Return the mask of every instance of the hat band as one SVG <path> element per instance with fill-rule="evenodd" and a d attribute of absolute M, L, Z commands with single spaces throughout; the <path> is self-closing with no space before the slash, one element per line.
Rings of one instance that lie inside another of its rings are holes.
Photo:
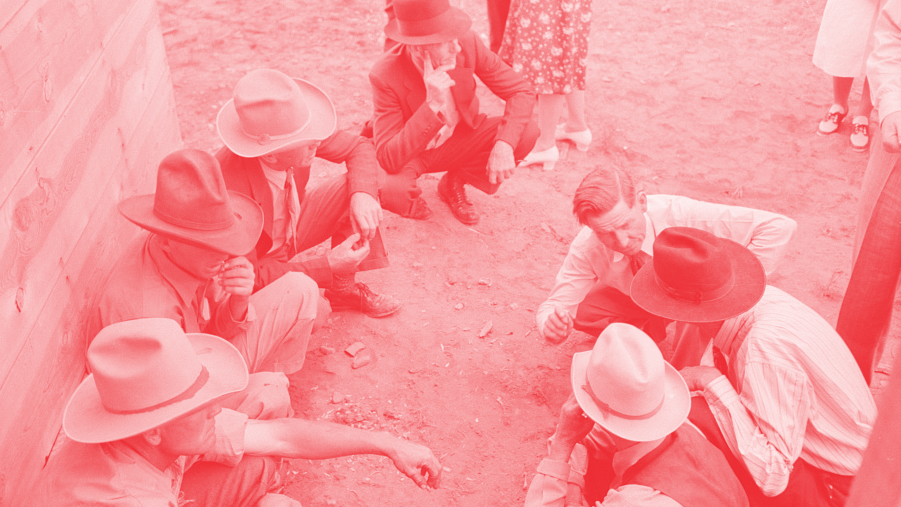
<path fill-rule="evenodd" d="M 261 145 L 265 145 L 274 140 L 280 140 L 289 138 L 300 134 L 310 123 L 312 115 L 308 114 L 305 122 L 301 126 L 301 127 L 292 132 L 274 135 L 265 133 L 255 135 L 248 132 L 242 127 L 242 132 L 247 136 L 257 141 Z"/>
<path fill-rule="evenodd" d="M 180 394 L 170 399 L 155 405 L 138 409 L 122 410 L 111 409 L 105 406 L 108 411 L 115 414 L 123 415 L 127 415 L 150 412 L 193 397 L 207 382 L 209 378 L 209 372 L 203 365 L 197 378 L 192 385 Z"/>
<path fill-rule="evenodd" d="M 228 219 L 217 222 L 204 223 L 189 220 L 185 220 L 165 214 L 156 207 L 154 207 L 153 214 L 162 220 L 170 224 L 190 229 L 203 231 L 222 230 L 231 227 L 234 223 L 234 213 L 229 209 Z"/>
<path fill-rule="evenodd" d="M 655 279 L 657 284 L 664 292 L 673 297 L 680 300 L 696 303 L 708 302 L 717 300 L 728 294 L 734 288 L 734 277 L 731 272 L 729 279 L 722 285 L 712 290 L 695 290 L 675 288 L 669 285 L 658 276 L 655 271 Z"/>
<path fill-rule="evenodd" d="M 420 37 L 440 34 L 442 31 L 436 31 L 436 26 L 440 26 L 446 23 L 441 20 L 445 17 L 452 11 L 446 10 L 438 15 L 430 18 L 413 20 L 397 20 L 401 35 L 409 37 Z"/>
<path fill-rule="evenodd" d="M 598 398 L 590 388 L 590 386 L 583 384 L 582 389 L 586 392 L 601 411 L 620 418 L 630 420 L 644 420 L 654 416 L 662 409 L 665 398 L 665 396 L 663 396 L 657 406 L 649 412 L 641 415 L 632 415 L 623 413 L 612 409 L 609 405 Z"/>

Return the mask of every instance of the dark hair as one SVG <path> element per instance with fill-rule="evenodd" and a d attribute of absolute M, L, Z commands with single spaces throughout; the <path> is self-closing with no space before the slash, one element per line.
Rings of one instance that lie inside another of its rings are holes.
<path fill-rule="evenodd" d="M 617 203 L 621 200 L 631 208 L 635 204 L 636 192 L 630 174 L 616 167 L 604 167 L 598 166 L 587 175 L 580 184 L 575 193 L 573 201 L 573 212 L 580 224 L 586 225 L 586 221 L 589 217 L 605 214 L 615 207 Z"/>

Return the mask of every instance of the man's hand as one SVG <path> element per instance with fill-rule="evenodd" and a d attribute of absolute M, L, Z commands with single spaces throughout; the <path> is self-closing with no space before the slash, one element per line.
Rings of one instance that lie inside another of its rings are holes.
<path fill-rule="evenodd" d="M 541 333 L 542 337 L 548 342 L 556 345 L 561 343 L 566 340 L 571 333 L 573 328 L 573 320 L 569 313 L 558 306 L 554 306 L 554 312 L 550 314 Z"/>
<path fill-rule="evenodd" d="M 692 366 L 683 368 L 680 372 L 688 387 L 689 391 L 701 391 L 715 379 L 723 375 L 717 368 L 708 366 Z"/>
<path fill-rule="evenodd" d="M 493 184 L 498 184 L 511 177 L 516 165 L 512 146 L 504 141 L 497 141 L 489 156 L 488 163 L 488 172 L 489 182 Z"/>
<path fill-rule="evenodd" d="M 895 153 L 901 152 L 901 111 L 897 111 L 890 114 L 883 119 L 881 125 L 883 149 L 888 152 Z"/>
<path fill-rule="evenodd" d="M 442 468 L 439 462 L 429 448 L 424 446 L 401 439 L 392 437 L 394 441 L 388 453 L 397 469 L 414 481 L 421 488 L 429 487 L 434 488 L 439 487 Z"/>
<path fill-rule="evenodd" d="M 372 240 L 375 236 L 380 222 L 383 218 L 383 211 L 378 201 L 369 194 L 364 192 L 354 192 L 350 198 L 350 214 L 351 222 L 354 232 L 360 234 L 361 239 L 367 242 Z"/>
<path fill-rule="evenodd" d="M 426 89 L 426 101 L 430 109 L 436 113 L 443 109 L 446 95 L 445 91 L 455 84 L 455 83 L 446 72 L 454 68 L 456 64 L 448 64 L 442 65 L 437 68 L 433 68 L 429 53 L 425 52 L 423 63 L 423 79 Z"/>
<path fill-rule="evenodd" d="M 350 236 L 337 246 L 330 251 L 327 257 L 330 268 L 334 275 L 349 275 L 355 273 L 359 264 L 369 253 L 370 249 L 368 241 L 361 241 L 361 236 L 358 232 Z"/>
<path fill-rule="evenodd" d="M 218 274 L 218 282 L 223 291 L 231 295 L 229 302 L 229 308 L 233 319 L 240 321 L 245 318 L 250 296 L 253 291 L 255 276 L 252 263 L 242 256 L 231 258 L 224 262 Z"/>
<path fill-rule="evenodd" d="M 574 394 L 570 393 L 569 397 L 562 407 L 548 457 L 556 461 L 568 461 L 574 447 L 586 437 L 595 425 L 594 421 L 585 415 Z"/>

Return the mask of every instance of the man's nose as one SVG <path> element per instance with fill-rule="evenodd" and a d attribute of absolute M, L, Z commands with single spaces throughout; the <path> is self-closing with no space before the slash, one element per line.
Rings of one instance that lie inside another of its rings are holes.
<path fill-rule="evenodd" d="M 627 233 L 623 231 L 616 231 L 616 239 L 618 243 L 621 248 L 625 248 L 630 243 L 629 237 Z"/>

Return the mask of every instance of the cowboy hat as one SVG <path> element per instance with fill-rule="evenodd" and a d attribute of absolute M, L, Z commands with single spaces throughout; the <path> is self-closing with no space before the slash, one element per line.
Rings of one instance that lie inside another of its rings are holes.
<path fill-rule="evenodd" d="M 250 198 L 237 192 L 227 191 L 217 159 L 205 152 L 193 149 L 183 149 L 168 155 L 160 164 L 157 177 L 156 193 L 132 197 L 119 203 L 118 208 L 123 216 L 144 229 L 181 242 L 235 256 L 243 255 L 253 249 L 259 238 L 263 225 L 263 213 L 259 205 Z"/>
<path fill-rule="evenodd" d="M 258 69 L 249 73 L 239 80 L 234 89 L 233 98 L 224 104 L 217 115 L 217 131 L 227 148 L 239 156 L 250 158 L 262 156 L 304 141 L 320 141 L 330 136 L 336 128 L 336 114 L 331 100 L 321 89 L 304 80 L 291 78 L 279 71 L 270 69 Z"/>
<path fill-rule="evenodd" d="M 572 361 L 571 376 L 572 387 L 577 401 L 587 416 L 610 433 L 630 441 L 641 442 L 657 440 L 676 430 L 687 418 L 691 405 L 688 388 L 678 371 L 665 361 L 652 339 L 636 327 L 621 323 L 612 323 L 600 334 L 592 350 L 575 354 Z"/>
<path fill-rule="evenodd" d="M 753 253 L 743 246 L 731 240 L 718 237 L 708 232 L 688 227 L 670 227 L 660 233 L 653 244 L 653 260 L 645 264 L 634 278 L 631 287 L 631 297 L 637 305 L 652 314 L 671 320 L 700 323 L 722 321 L 740 314 L 752 308 L 762 298 L 766 285 L 766 275 L 761 263 Z"/>
<path fill-rule="evenodd" d="M 248 382 L 248 371 L 243 358 L 236 348 L 221 338 L 203 333 L 185 333 L 174 320 L 162 318 L 148 318 L 121 322 L 108 326 L 99 332 L 87 350 L 87 359 L 93 373 L 83 380 L 67 403 L 63 418 L 63 428 L 69 439 L 84 443 L 102 443 L 124 439 L 157 427 L 230 394 L 244 389 Z"/>
<path fill-rule="evenodd" d="M 404 44 L 420 45 L 446 42 L 463 36 L 469 31 L 471 24 L 471 18 L 460 9 L 450 6 L 448 0 L 394 0 L 392 7 L 394 17 L 389 20 L 385 28 L 386 37 Z"/>

